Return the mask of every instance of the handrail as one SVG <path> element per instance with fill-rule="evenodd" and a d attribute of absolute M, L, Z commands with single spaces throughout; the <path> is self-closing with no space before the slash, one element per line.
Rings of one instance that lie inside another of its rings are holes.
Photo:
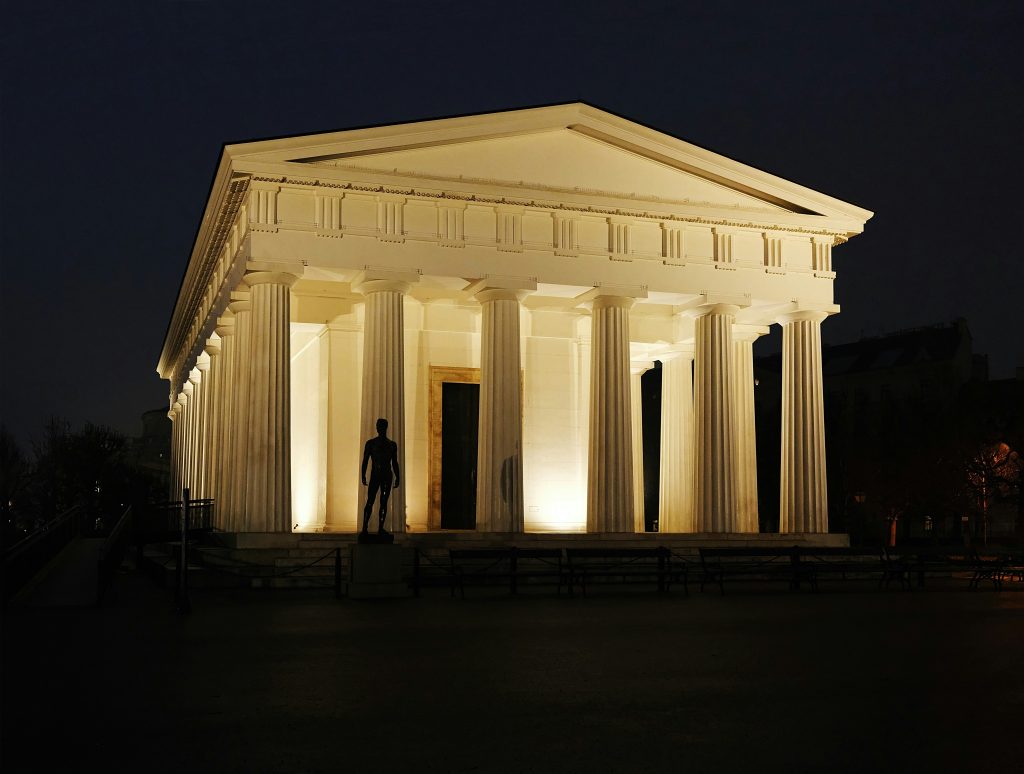
<path fill-rule="evenodd" d="M 56 517 L 47 522 L 6 549 L 2 555 L 2 560 L 5 564 L 18 553 L 23 552 L 33 544 L 63 525 L 65 521 L 73 517 L 77 511 L 82 509 L 82 505 L 74 505 Z"/>
<path fill-rule="evenodd" d="M 69 509 L 32 535 L 13 546 L 2 557 L 2 597 L 4 604 L 32 577 L 80 533 L 81 525 L 81 516 L 84 510 L 79 504 Z"/>
<path fill-rule="evenodd" d="M 133 508 L 130 504 L 119 519 L 102 546 L 97 563 L 97 581 L 96 604 L 99 605 L 110 583 L 116 568 L 120 563 L 124 553 L 127 536 L 126 526 L 132 522 L 134 514 Z"/>

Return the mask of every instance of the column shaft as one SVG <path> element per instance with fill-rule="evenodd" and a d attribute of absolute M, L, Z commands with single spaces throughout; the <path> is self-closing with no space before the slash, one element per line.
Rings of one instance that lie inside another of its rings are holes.
<path fill-rule="evenodd" d="M 388 507 L 387 528 L 396 533 L 404 532 L 406 527 L 405 512 L 406 472 L 405 453 L 404 316 L 403 303 L 408 284 L 383 280 L 369 280 L 362 287 L 366 299 L 365 308 L 363 358 L 363 371 L 360 446 L 376 435 L 375 423 L 379 417 L 389 421 L 387 436 L 397 443 L 399 464 L 402 477 L 401 485 L 391 491 Z M 357 507 L 361 522 L 362 509 L 367 492 L 366 488 L 360 487 L 360 501 Z M 375 504 L 370 523 L 375 525 L 380 499 Z"/>
<path fill-rule="evenodd" d="M 695 422 L 695 511 L 696 529 L 700 532 L 735 532 L 735 516 L 736 488 L 735 473 L 736 449 L 734 433 L 734 395 L 732 385 L 732 366 L 733 362 L 732 329 L 736 306 L 716 305 L 695 320 L 695 342 L 696 346 L 694 390 Z"/>
<path fill-rule="evenodd" d="M 643 371 L 636 373 L 632 373 L 630 379 L 630 410 L 631 416 L 633 476 L 633 531 L 639 533 L 645 532 L 645 501 L 644 478 L 643 434 L 642 419 L 642 380 Z"/>
<path fill-rule="evenodd" d="M 216 330 L 221 339 L 221 352 L 218 365 L 221 373 L 217 383 L 218 399 L 218 407 L 215 429 L 213 455 L 215 512 L 218 528 L 225 531 L 230 530 L 228 494 L 231 478 L 231 469 L 230 442 L 233 436 L 230 432 L 233 403 L 233 378 L 236 365 L 236 343 L 234 333 L 234 319 L 220 320 Z"/>
<path fill-rule="evenodd" d="M 178 476 L 177 469 L 179 462 L 178 442 L 180 434 L 180 409 L 176 403 L 172 405 L 168 415 L 172 422 L 168 483 L 168 500 L 173 502 L 176 498 L 175 494 Z"/>
<path fill-rule="evenodd" d="M 737 447 L 736 488 L 736 532 L 755 533 L 759 532 L 754 387 L 753 358 L 753 342 L 757 334 L 735 333 L 734 348 L 735 434 Z"/>
<path fill-rule="evenodd" d="M 197 386 L 198 407 L 197 448 L 197 490 L 194 496 L 196 499 L 209 497 L 207 468 L 209 423 L 210 415 L 210 380 L 209 361 L 208 357 L 197 364 L 200 374 L 200 380 Z"/>
<path fill-rule="evenodd" d="M 695 532 L 694 505 L 694 425 L 693 382 L 693 352 L 684 352 L 662 363 L 661 444 L 659 514 L 659 531 L 666 533 Z"/>
<path fill-rule="evenodd" d="M 247 458 L 245 495 L 246 530 L 260 532 L 291 532 L 290 397 L 290 288 L 296 279 L 295 275 L 272 272 L 259 272 L 245 276 L 250 289 L 251 313 L 251 365 L 248 413 L 249 454 Z"/>
<path fill-rule="evenodd" d="M 220 528 L 216 499 L 217 465 L 216 455 L 218 451 L 217 436 L 221 397 L 220 392 L 220 385 L 223 366 L 222 351 L 219 341 L 210 339 L 206 351 L 210 359 L 209 369 L 206 375 L 207 385 L 206 429 L 204 463 L 205 497 L 214 499 L 214 526 Z"/>
<path fill-rule="evenodd" d="M 632 429 L 630 405 L 630 386 L 629 311 L 634 299 L 615 296 L 599 296 L 593 301 L 590 407 L 587 532 L 632 532 L 634 528 Z"/>
<path fill-rule="evenodd" d="M 195 385 L 193 381 L 194 376 L 190 375 L 189 379 L 183 387 L 186 397 L 185 406 L 186 430 L 185 447 L 183 456 L 185 463 L 185 474 L 183 484 L 183 489 L 189 489 L 190 498 L 195 499 L 195 464 L 196 454 L 195 450 L 196 408 Z"/>
<path fill-rule="evenodd" d="M 476 294 L 482 305 L 481 368 L 477 470 L 477 503 L 476 530 L 489 532 L 522 532 L 524 528 L 522 467 L 522 415 L 520 333 L 520 302 L 515 291 L 492 289 Z"/>
<path fill-rule="evenodd" d="M 229 458 L 228 468 L 230 479 L 227 495 L 225 515 L 231 531 L 237 532 L 246 531 L 245 506 L 246 473 L 251 432 L 248 421 L 251 351 L 251 333 L 250 329 L 251 305 L 248 292 L 235 291 L 231 297 L 236 298 L 228 307 L 235 314 L 236 347 L 232 399 L 232 412 L 230 421 Z"/>
<path fill-rule="evenodd" d="M 780 497 L 780 532 L 821 533 L 828 531 L 827 497 L 820 324 L 827 315 L 817 312 L 804 312 L 788 315 L 780 320 L 783 326 L 782 435 Z"/>

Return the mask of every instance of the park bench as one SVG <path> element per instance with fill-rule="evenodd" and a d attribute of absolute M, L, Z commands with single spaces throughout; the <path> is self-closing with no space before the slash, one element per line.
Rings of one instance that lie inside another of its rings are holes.
<path fill-rule="evenodd" d="M 702 592 L 706 583 L 716 583 L 723 595 L 725 578 L 755 580 L 786 580 L 791 590 L 798 590 L 805 580 L 813 590 L 817 591 L 817 577 L 815 563 L 802 561 L 801 551 L 797 546 L 786 547 L 750 547 L 700 548 L 700 554 L 702 574 L 700 587 Z"/>
<path fill-rule="evenodd" d="M 688 595 L 687 571 L 684 563 L 674 564 L 670 550 L 663 547 L 635 548 L 609 546 L 605 547 L 582 547 L 565 549 L 569 573 L 568 586 L 571 595 L 578 584 L 585 597 L 588 585 L 600 580 L 617 580 L 624 583 L 651 581 L 655 582 L 659 592 L 668 592 L 673 582 L 682 582 Z"/>
<path fill-rule="evenodd" d="M 829 578 L 837 578 L 844 581 L 852 578 L 862 578 L 866 576 L 878 576 L 880 584 L 884 583 L 886 576 L 886 566 L 883 552 L 877 549 L 842 546 L 828 546 L 816 547 L 792 547 L 799 556 L 800 562 L 812 565 L 816 584 L 818 580 Z"/>
<path fill-rule="evenodd" d="M 898 581 L 901 587 L 910 590 L 915 576 L 917 587 L 924 587 L 927 575 L 949 576 L 956 572 L 971 572 L 970 588 L 975 589 L 982 579 L 990 579 L 998 587 L 1000 575 L 998 562 L 982 558 L 973 550 L 960 546 L 925 545 L 924 546 L 887 547 L 882 551 L 886 568 L 883 584 L 886 589 L 894 581 Z"/>
<path fill-rule="evenodd" d="M 520 583 L 556 585 L 559 594 L 564 578 L 561 548 L 522 548 L 514 547 L 502 547 L 463 549 L 449 549 L 449 557 L 451 572 L 452 596 L 457 588 L 461 596 L 465 597 L 465 585 L 469 583 L 479 585 L 494 585 L 508 583 L 510 594 L 517 594 Z"/>

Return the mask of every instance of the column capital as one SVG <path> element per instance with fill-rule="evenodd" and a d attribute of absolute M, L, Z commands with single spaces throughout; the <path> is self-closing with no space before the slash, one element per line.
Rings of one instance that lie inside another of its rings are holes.
<path fill-rule="evenodd" d="M 726 315 L 735 316 L 742 307 L 738 304 L 717 302 L 719 303 L 709 303 L 694 307 L 687 312 L 695 318 L 711 315 Z"/>
<path fill-rule="evenodd" d="M 251 295 L 246 286 L 246 289 L 236 289 L 230 293 L 230 301 L 227 306 L 227 310 L 234 315 L 240 312 L 247 312 L 251 311 Z"/>
<path fill-rule="evenodd" d="M 696 348 L 695 342 L 680 342 L 675 344 L 669 345 L 657 353 L 657 359 L 663 363 L 682 358 L 694 360 Z"/>
<path fill-rule="evenodd" d="M 779 315 L 777 322 L 782 325 L 785 325 L 792 322 L 803 321 L 809 321 L 819 323 L 823 321 L 834 312 L 811 310 L 805 310 L 801 311 L 791 312 Z"/>
<path fill-rule="evenodd" d="M 764 326 L 738 323 L 734 323 L 733 328 L 733 338 L 734 342 L 755 342 L 760 336 L 767 335 L 770 331 L 769 326 Z"/>
<path fill-rule="evenodd" d="M 631 375 L 641 375 L 653 367 L 653 360 L 630 360 L 630 371 Z"/>
<path fill-rule="evenodd" d="M 243 276 L 243 281 L 250 287 L 260 284 L 281 284 L 290 287 L 304 274 L 304 266 L 300 263 L 286 262 L 248 261 L 246 265 L 246 272 Z"/>
<path fill-rule="evenodd" d="M 217 335 L 222 339 L 235 333 L 235 323 L 234 314 L 227 309 L 224 315 L 218 318 L 216 326 L 214 330 Z"/>
<path fill-rule="evenodd" d="M 186 404 L 189 397 L 190 398 L 194 391 L 194 387 L 198 382 L 197 378 L 194 382 L 190 374 L 189 380 L 184 383 L 182 390 L 183 394 L 185 397 Z"/>
<path fill-rule="evenodd" d="M 591 304 L 592 309 L 615 307 L 630 309 L 634 304 L 636 299 L 646 299 L 648 295 L 647 286 L 632 286 L 598 285 L 574 298 L 578 304 Z"/>
<path fill-rule="evenodd" d="M 205 354 L 211 359 L 221 354 L 222 350 L 220 337 L 216 338 L 211 337 L 207 339 L 207 343 L 204 349 Z"/>
<path fill-rule="evenodd" d="M 505 300 L 513 300 L 520 302 L 528 295 L 537 290 L 537 282 L 535 278 L 499 276 L 488 276 L 470 283 L 464 290 L 472 295 L 482 304 L 490 301 Z"/>
<path fill-rule="evenodd" d="M 368 267 L 353 278 L 351 285 L 353 291 L 366 295 L 377 292 L 397 292 L 404 295 L 408 293 L 412 284 L 419 282 L 421 273 L 419 270 L 398 270 Z"/>

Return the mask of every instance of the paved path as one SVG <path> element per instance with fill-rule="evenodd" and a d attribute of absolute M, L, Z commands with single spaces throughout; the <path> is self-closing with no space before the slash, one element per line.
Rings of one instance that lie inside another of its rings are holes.
<path fill-rule="evenodd" d="M 61 551 L 15 598 L 16 604 L 34 606 L 95 606 L 97 591 L 97 566 L 106 538 L 76 538 Z"/>
<path fill-rule="evenodd" d="M 335 601 L 328 592 L 195 591 L 191 617 L 174 615 L 169 594 L 134 576 L 121 576 L 101 610 L 20 610 L 4 618 L 4 772 L 56 770 L 61 764 L 103 770 L 256 772 L 615 771 L 720 772 L 1017 772 L 1024 749 L 1023 592 L 966 591 L 706 594 L 689 597 L 634 593 L 583 598 L 434 597 L 366 602 Z"/>

